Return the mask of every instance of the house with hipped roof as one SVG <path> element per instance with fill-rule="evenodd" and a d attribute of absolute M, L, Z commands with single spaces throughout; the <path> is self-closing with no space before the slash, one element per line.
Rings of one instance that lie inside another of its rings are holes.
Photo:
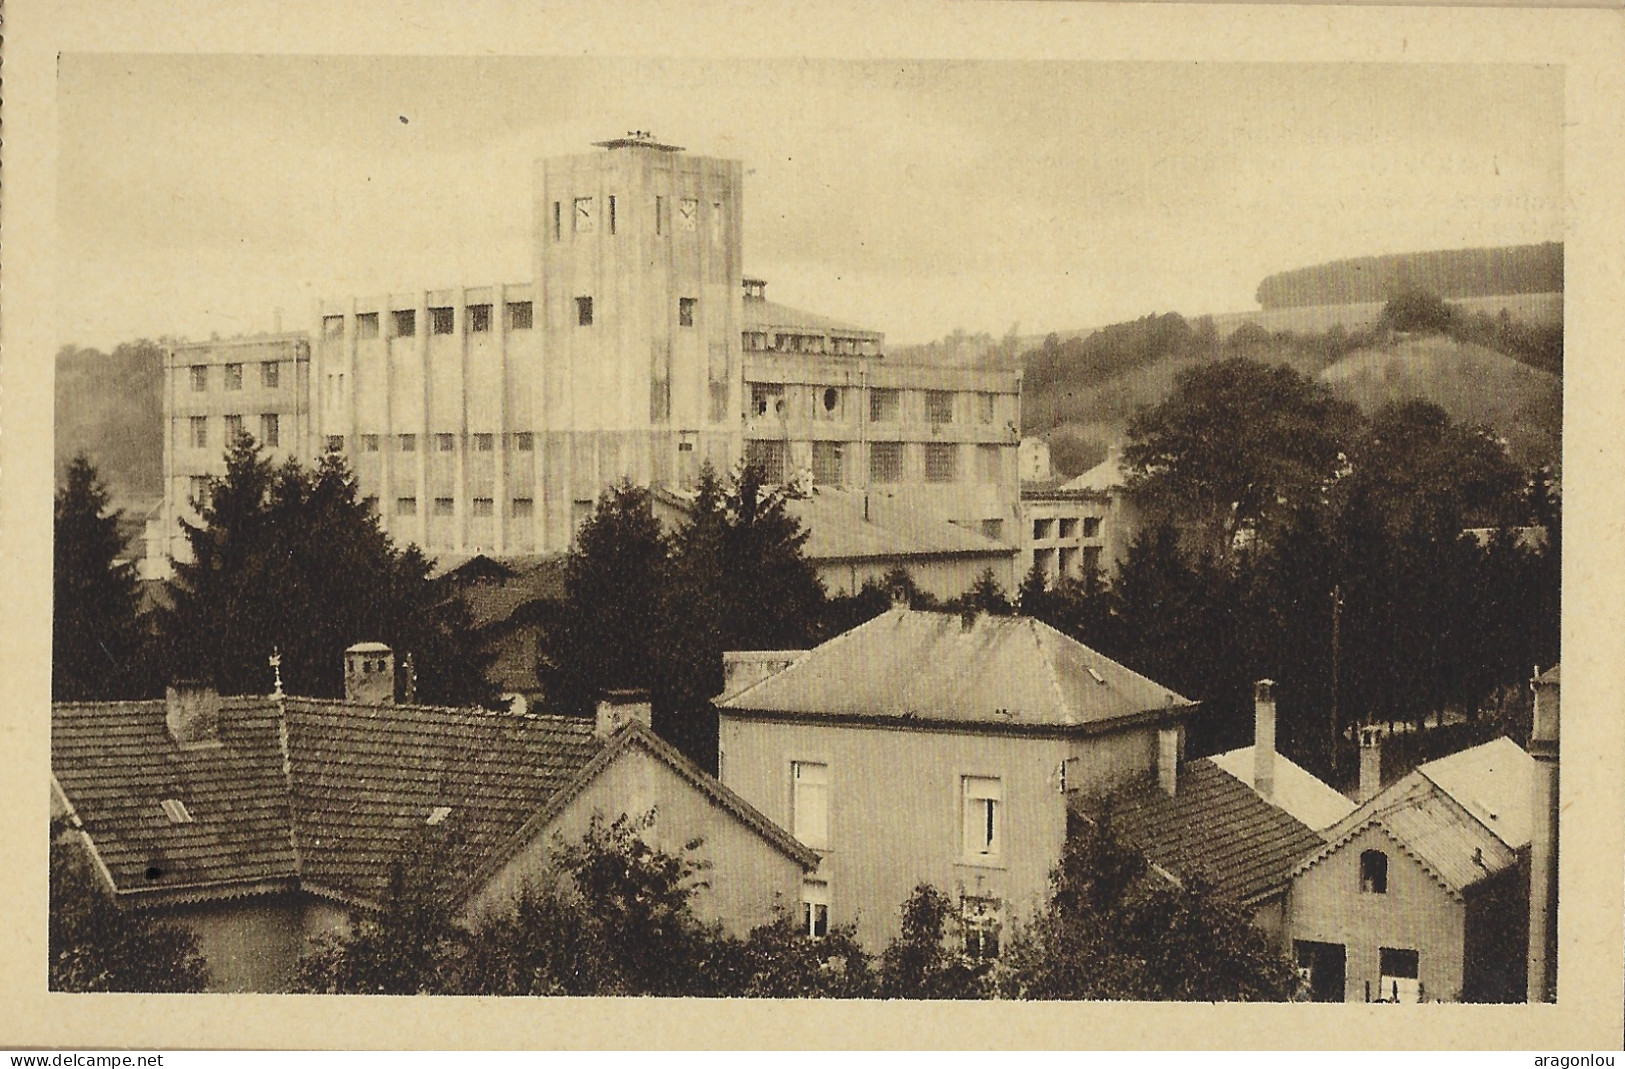
<path fill-rule="evenodd" d="M 281 695 L 224 697 L 199 687 L 174 687 L 165 700 L 58 704 L 52 710 L 52 809 L 78 836 L 120 908 L 151 910 L 197 934 L 217 990 L 273 991 L 285 988 L 309 938 L 347 926 L 352 915 L 384 907 L 395 867 L 430 837 L 444 847 L 446 907 L 470 924 L 503 909 L 546 868 L 554 835 L 577 840 L 594 816 L 657 814 L 645 838 L 674 853 L 700 838 L 699 857 L 711 866 L 693 902 L 698 915 L 742 934 L 799 897 L 803 874 L 817 865 L 818 856 L 651 732 L 645 703 L 622 696 L 601 704 L 598 720 L 393 703 L 393 654 L 385 647 L 365 643 L 347 652 L 347 699 L 325 700 Z"/>
<path fill-rule="evenodd" d="M 1524 998 L 1529 908 L 1529 852 L 1533 822 L 1534 759 L 1510 739 L 1501 738 L 1422 765 L 1366 801 L 1326 832 L 1327 844 L 1303 858 L 1294 868 L 1286 915 L 1287 932 L 1313 998 L 1325 1001 L 1516 1001 Z"/>
<path fill-rule="evenodd" d="M 855 924 L 860 942 L 878 949 L 899 933 L 899 907 L 922 881 L 933 884 L 959 902 L 966 949 L 977 954 L 995 953 L 1004 927 L 1046 901 L 1050 872 L 1062 855 L 1068 830 L 1068 796 L 1098 792 L 1143 774 L 1175 772 L 1193 702 L 1031 618 L 922 612 L 896 608 L 811 650 L 729 653 L 724 694 L 718 697 L 720 779 L 819 856 L 802 885 L 803 918 L 813 935 L 833 924 Z"/>

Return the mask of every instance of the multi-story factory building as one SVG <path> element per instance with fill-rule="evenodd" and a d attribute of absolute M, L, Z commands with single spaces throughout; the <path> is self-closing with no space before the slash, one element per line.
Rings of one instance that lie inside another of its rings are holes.
<path fill-rule="evenodd" d="M 1015 374 L 888 366 L 882 355 L 884 335 L 767 301 L 764 281 L 744 277 L 742 265 L 743 171 L 739 161 L 697 157 L 641 134 L 599 143 L 600 152 L 540 161 L 534 182 L 534 281 L 323 301 L 304 373 L 293 376 L 307 401 L 294 455 L 343 452 L 390 535 L 437 555 L 554 553 L 565 550 L 602 489 L 624 477 L 642 485 L 689 486 L 705 461 L 722 473 L 749 457 L 778 478 L 864 489 L 1014 546 L 1019 496 L 1016 462 L 1020 378 Z M 180 516 L 195 477 L 219 473 L 223 436 L 168 480 Z M 185 444 L 190 409 L 174 407 L 169 422 L 168 457 Z M 185 386 L 189 346 L 176 349 L 170 367 L 170 395 Z M 306 344 L 298 337 L 231 344 Z"/>

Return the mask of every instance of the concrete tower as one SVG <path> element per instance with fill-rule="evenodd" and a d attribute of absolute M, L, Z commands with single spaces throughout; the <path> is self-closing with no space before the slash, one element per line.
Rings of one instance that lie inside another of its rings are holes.
<path fill-rule="evenodd" d="M 685 484 L 706 460 L 725 473 L 740 455 L 742 434 L 741 267 L 742 166 L 739 161 L 695 157 L 640 132 L 598 144 L 598 153 L 541 160 L 535 185 L 535 271 L 544 357 L 538 402 L 544 405 L 546 542 L 562 546 L 601 488 L 625 476 L 637 483 Z"/>

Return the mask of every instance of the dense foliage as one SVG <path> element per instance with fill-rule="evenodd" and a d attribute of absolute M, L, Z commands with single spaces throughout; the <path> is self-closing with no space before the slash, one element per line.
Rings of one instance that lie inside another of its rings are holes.
<path fill-rule="evenodd" d="M 1048 999 L 1114 999 L 1204 1001 L 1281 1001 L 1293 997 L 1298 986 L 1295 968 L 1252 923 L 1246 910 L 1217 895 L 1200 876 L 1176 883 L 1151 868 L 1147 861 L 1113 834 L 1108 819 L 1085 823 L 1069 839 L 1061 860 L 1051 875 L 1051 896 L 1047 907 L 1014 934 L 999 973 L 999 987 L 1005 996 Z"/>
<path fill-rule="evenodd" d="M 467 625 L 466 610 L 429 578 L 430 563 L 415 546 L 399 551 L 379 526 L 372 505 L 359 499 L 356 479 L 340 456 L 329 453 L 311 470 L 291 461 L 274 470 L 251 437 L 243 434 L 228 449 L 226 476 L 212 480 L 207 500 L 199 502 L 200 524 L 184 524 L 193 559 L 176 565 L 174 605 L 163 621 L 166 662 L 172 676 L 210 680 L 224 693 L 265 693 L 272 687 L 268 657 L 280 650 L 284 682 L 290 693 L 333 698 L 343 694 L 343 650 L 359 641 L 381 641 L 413 659 L 419 698 L 448 703 L 478 702 L 490 698 L 482 673 L 483 659 Z"/>
<path fill-rule="evenodd" d="M 1255 297 L 1263 308 L 1387 301 L 1399 290 L 1425 288 L 1453 298 L 1530 293 L 1562 292 L 1564 285 L 1564 248 L 1561 242 L 1549 242 L 1536 245 L 1450 250 L 1349 259 L 1278 273 L 1262 280 Z"/>
<path fill-rule="evenodd" d="M 725 650 L 804 648 L 820 640 L 827 599 L 814 569 L 801 553 L 807 534 L 786 508 L 788 489 L 765 487 L 758 471 L 746 466 L 726 485 L 706 465 L 684 521 L 668 536 L 655 516 L 650 491 L 624 482 L 606 491 L 578 535 L 565 564 L 565 597 L 544 633 L 540 678 L 550 697 L 564 710 L 585 714 L 600 694 L 609 689 L 645 689 L 651 692 L 656 729 L 704 768 L 716 768 L 716 721 L 710 699 L 722 690 Z"/>
<path fill-rule="evenodd" d="M 53 825 L 50 855 L 49 988 L 55 991 L 84 992 L 194 992 L 204 990 L 209 974 L 194 935 L 180 927 L 161 922 L 137 909 L 119 909 L 76 837 Z"/>
<path fill-rule="evenodd" d="M 118 530 L 121 513 L 110 510 L 108 493 L 87 458 L 81 453 L 69 464 L 65 484 L 57 490 L 54 512 L 52 637 L 52 694 L 57 701 L 102 700 L 138 696 L 152 688 L 141 630 L 137 622 L 137 581 L 133 567 L 121 560 L 126 546 Z"/>

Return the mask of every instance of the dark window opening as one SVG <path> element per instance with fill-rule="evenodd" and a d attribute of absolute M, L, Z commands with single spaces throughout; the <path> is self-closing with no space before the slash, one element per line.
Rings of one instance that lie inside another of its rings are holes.
<path fill-rule="evenodd" d="M 532 329 L 533 321 L 533 305 L 529 300 L 519 302 L 508 302 L 506 306 L 508 322 L 507 329 L 511 331 Z"/>
<path fill-rule="evenodd" d="M 576 303 L 578 326 L 591 326 L 594 321 L 593 298 L 589 296 L 580 296 L 575 299 Z"/>
<path fill-rule="evenodd" d="M 1387 893 L 1388 859 L 1386 854 L 1377 850 L 1366 850 L 1360 856 L 1360 869 L 1361 891 L 1365 893 L 1383 894 Z"/>
<path fill-rule="evenodd" d="M 467 306 L 467 312 L 468 332 L 473 333 L 485 333 L 491 331 L 491 318 L 492 306 L 488 304 L 476 304 Z"/>
<path fill-rule="evenodd" d="M 694 313 L 696 298 L 679 298 L 679 325 L 685 327 L 692 327 L 694 323 Z"/>
<path fill-rule="evenodd" d="M 401 337 L 410 337 L 415 335 L 415 310 L 397 310 L 392 313 L 395 335 Z"/>
<path fill-rule="evenodd" d="M 375 339 L 379 336 L 379 316 L 377 312 L 357 314 L 356 321 L 357 337 L 362 340 Z"/>
<path fill-rule="evenodd" d="M 453 309 L 449 307 L 433 307 L 429 309 L 431 334 L 443 335 L 453 333 L 455 318 Z"/>

